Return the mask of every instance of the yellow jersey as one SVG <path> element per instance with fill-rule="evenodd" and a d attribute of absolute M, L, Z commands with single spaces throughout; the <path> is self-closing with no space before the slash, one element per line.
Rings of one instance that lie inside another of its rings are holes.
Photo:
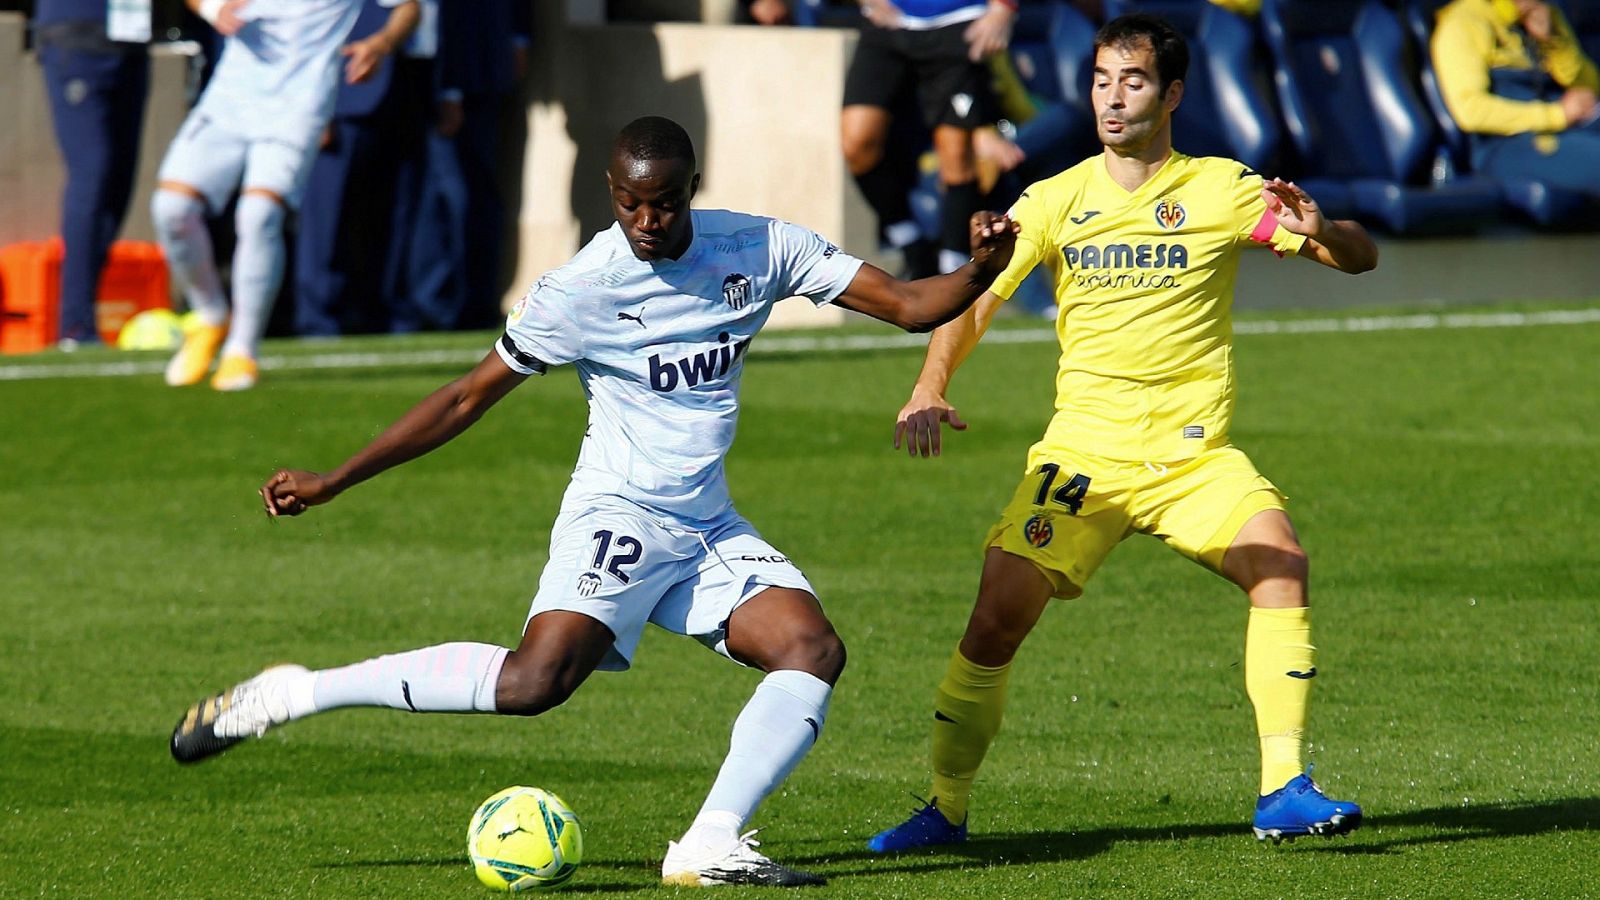
<path fill-rule="evenodd" d="M 1102 156 L 1096 156 L 1028 188 L 1010 211 L 1021 227 L 1011 263 L 989 290 L 1008 300 L 1025 276 L 1042 262 L 1051 274 L 1058 310 L 1056 329 L 1061 348 L 1055 411 L 1042 444 L 1118 460 L 1160 462 L 1190 459 L 1226 443 L 1235 397 L 1232 351 L 1231 309 L 1240 248 L 1252 242 L 1268 245 L 1279 254 L 1298 252 L 1306 239 L 1279 226 L 1261 197 L 1262 177 L 1239 162 L 1224 158 L 1194 158 L 1175 152 L 1155 175 L 1131 193 L 1111 179 Z"/>

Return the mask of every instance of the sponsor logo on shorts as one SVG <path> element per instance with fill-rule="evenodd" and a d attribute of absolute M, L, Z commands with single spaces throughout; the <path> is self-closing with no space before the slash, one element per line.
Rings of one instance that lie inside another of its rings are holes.
<path fill-rule="evenodd" d="M 791 561 L 786 557 L 780 554 L 772 555 L 744 555 L 738 558 L 741 561 L 774 564 L 789 564 Z"/>
<path fill-rule="evenodd" d="M 577 584 L 577 592 L 580 597 L 587 597 L 592 595 L 601 585 L 601 579 L 599 575 L 593 572 L 585 572 L 578 577 Z"/>
<path fill-rule="evenodd" d="M 1053 526 L 1048 516 L 1042 515 L 1034 515 L 1023 525 L 1023 535 L 1031 547 L 1042 548 L 1048 545 L 1053 537 Z"/>

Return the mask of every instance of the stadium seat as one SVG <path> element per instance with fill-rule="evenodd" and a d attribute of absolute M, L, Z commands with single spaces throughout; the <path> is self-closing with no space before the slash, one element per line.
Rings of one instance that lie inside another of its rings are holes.
<path fill-rule="evenodd" d="M 1158 14 L 1182 32 L 1190 45 L 1190 64 L 1182 102 L 1173 119 L 1174 147 L 1193 156 L 1223 156 L 1237 159 L 1257 170 L 1270 173 L 1279 171 L 1282 131 L 1269 90 L 1270 75 L 1256 60 L 1257 35 L 1252 23 L 1209 2 L 1198 3 L 1187 0 L 1106 0 L 1105 11 L 1109 19 L 1137 11 Z"/>
<path fill-rule="evenodd" d="M 1087 84 L 1092 66 L 1091 48 L 1094 30 L 1093 24 L 1074 8 L 1059 0 L 1021 5 L 1014 27 L 1009 51 L 1018 76 L 1030 94 L 1045 102 L 1066 102 L 1088 110 Z"/>
<path fill-rule="evenodd" d="M 1451 0 L 1408 0 L 1403 10 L 1407 25 L 1417 45 L 1418 70 L 1422 93 L 1443 138 L 1445 155 L 1440 161 L 1445 177 L 1452 178 L 1471 172 L 1472 168 L 1468 137 L 1458 126 L 1445 103 L 1435 73 L 1429 48 L 1438 10 Z M 1574 229 L 1595 221 L 1598 210 L 1590 199 L 1578 192 L 1553 186 L 1532 178 L 1497 178 L 1505 205 L 1541 228 Z M 1592 3 L 1595 8 L 1600 12 L 1600 3 Z"/>
<path fill-rule="evenodd" d="M 1416 93 L 1408 67 L 1412 49 L 1395 13 L 1376 0 L 1263 0 L 1262 21 L 1271 51 L 1288 135 L 1306 173 L 1299 182 L 1331 210 L 1335 206 L 1322 198 L 1334 196 L 1343 181 L 1355 214 L 1397 234 L 1460 233 L 1475 231 L 1496 219 L 1500 203 L 1500 186 L 1485 179 L 1467 178 L 1429 183 L 1439 144 L 1433 122 Z"/>

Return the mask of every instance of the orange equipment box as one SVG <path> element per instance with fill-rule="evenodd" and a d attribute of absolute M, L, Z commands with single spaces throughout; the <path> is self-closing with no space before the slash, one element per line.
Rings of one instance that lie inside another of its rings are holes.
<path fill-rule="evenodd" d="M 0 353 L 32 352 L 52 347 L 56 339 L 59 325 L 60 284 L 64 245 L 59 237 L 43 241 L 25 242 L 0 248 Z M 147 242 L 115 241 L 110 248 L 97 293 L 96 324 L 103 341 L 113 346 L 124 323 L 135 314 L 146 309 L 171 308 L 168 271 L 159 245 Z"/>

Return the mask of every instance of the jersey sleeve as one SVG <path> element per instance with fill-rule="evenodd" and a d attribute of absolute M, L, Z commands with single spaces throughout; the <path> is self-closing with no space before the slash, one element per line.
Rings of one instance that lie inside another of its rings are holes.
<path fill-rule="evenodd" d="M 771 240 L 770 244 L 779 299 L 794 296 L 804 296 L 819 307 L 830 303 L 844 293 L 863 264 L 861 260 L 845 253 L 812 230 L 774 219 L 770 226 Z"/>
<path fill-rule="evenodd" d="M 570 296 L 559 283 L 547 275 L 539 280 L 508 314 L 505 332 L 496 344 L 496 348 L 504 362 L 515 371 L 525 375 L 542 374 L 550 367 L 574 362 L 584 355 L 583 334 L 574 317 Z"/>
<path fill-rule="evenodd" d="M 1289 231 L 1279 224 L 1261 196 L 1264 179 L 1260 175 L 1239 163 L 1232 163 L 1239 171 L 1233 187 L 1237 227 L 1237 236 L 1240 241 L 1267 245 L 1279 256 L 1298 252 L 1308 238 Z"/>
<path fill-rule="evenodd" d="M 1042 261 L 1047 250 L 1052 244 L 1051 235 L 1054 225 L 1054 217 L 1049 207 L 1042 199 L 1043 190 L 1037 184 L 1024 191 L 1007 213 L 1020 227 L 1011 259 L 1007 267 L 994 281 L 988 290 L 1003 300 L 1009 300 L 1017 288 L 1032 270 Z"/>

